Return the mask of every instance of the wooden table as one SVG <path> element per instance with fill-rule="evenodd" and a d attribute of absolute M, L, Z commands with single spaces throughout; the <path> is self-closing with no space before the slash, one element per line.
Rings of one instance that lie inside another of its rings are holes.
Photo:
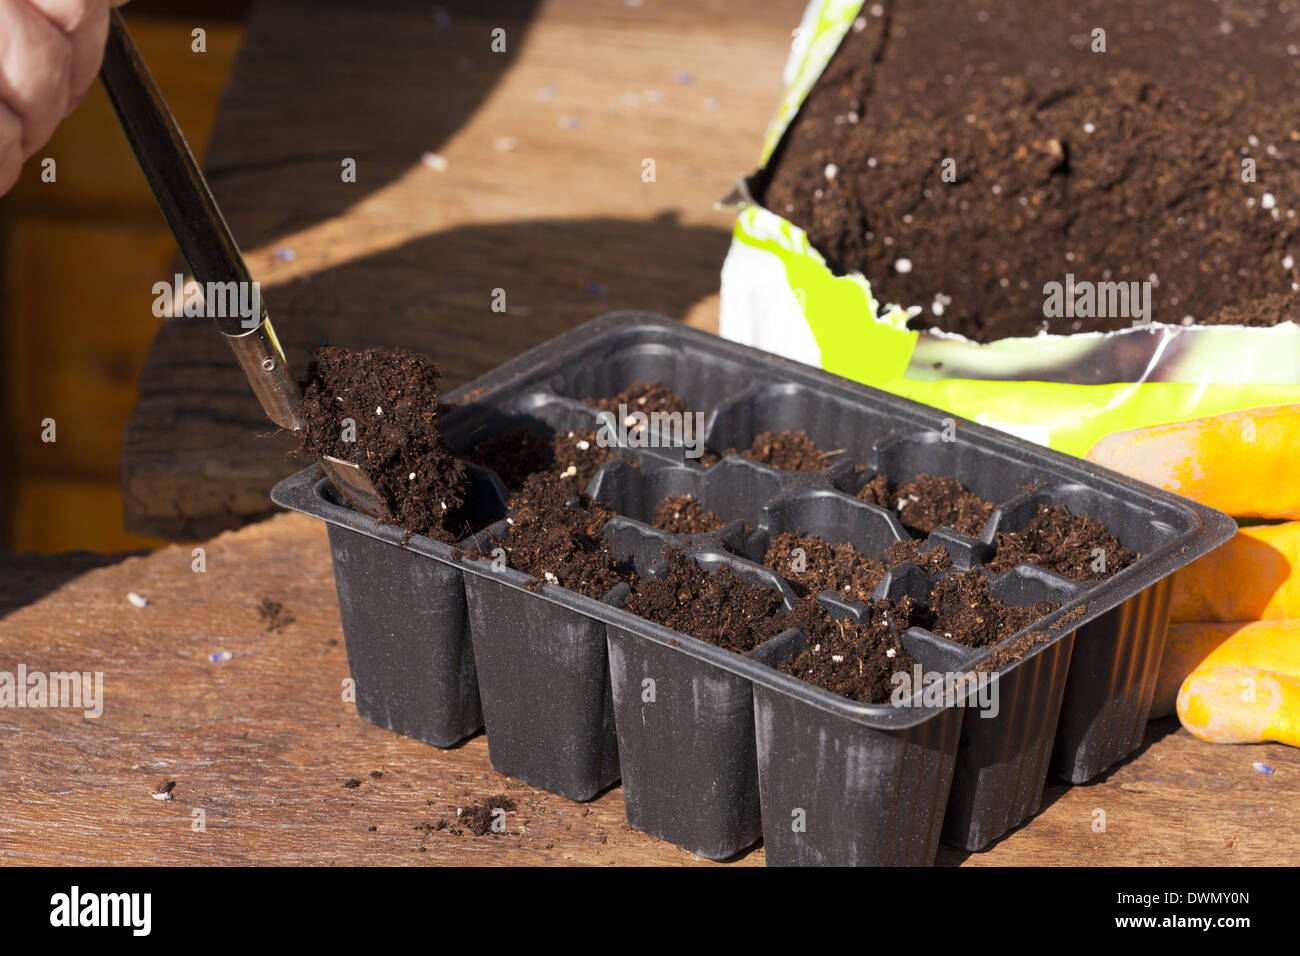
<path fill-rule="evenodd" d="M 756 162 L 763 132 L 779 98 L 781 69 L 805 0 L 647 0 L 641 6 L 612 0 L 445 2 L 442 20 L 428 3 L 358 4 L 341 0 L 265 0 L 255 6 L 205 161 L 215 194 L 248 258 L 290 359 L 300 371 L 315 345 L 400 345 L 433 354 L 453 387 L 576 324 L 617 308 L 642 308 L 716 328 L 717 290 L 734 214 L 713 207 Z M 268 488 L 291 470 L 287 437 L 273 433 L 209 321 L 165 320 L 152 345 L 123 447 L 121 468 L 128 530 L 180 540 L 207 536 L 269 512 Z M 343 159 L 356 159 L 356 183 L 341 181 Z M 506 53 L 491 52 L 492 29 L 505 30 Z M 505 289 L 508 312 L 491 311 L 495 289 Z M 440 173 L 421 159 L 434 152 L 447 163 Z M 644 161 L 654 160 L 654 182 L 643 182 Z"/>
<path fill-rule="evenodd" d="M 317 343 L 406 345 L 438 355 L 454 385 L 583 320 L 613 308 L 652 308 L 707 328 L 715 319 L 717 276 L 732 218 L 710 206 L 753 161 L 778 93 L 779 69 L 804 0 L 647 0 L 642 6 L 574 0 L 512 4 L 507 16 L 430 17 L 428 5 L 286 2 L 259 4 L 207 158 L 216 191 L 260 281 L 289 352 L 300 360 Z M 518 784 L 490 770 L 484 736 L 444 752 L 360 722 L 339 689 L 348 672 L 323 527 L 302 516 L 283 515 L 205 543 L 206 572 L 194 572 L 190 545 L 119 560 L 98 556 L 0 557 L 0 671 L 103 671 L 106 704 L 99 720 L 68 710 L 0 709 L 0 863 L 696 863 L 690 854 L 625 827 L 620 788 L 584 806 Z M 1209 747 L 1166 720 L 1151 723 L 1143 752 L 1090 786 L 1050 785 L 1040 815 L 984 853 L 941 850 L 940 863 L 1280 864 L 1300 859 L 1300 754 L 1283 746 Z M 267 489 L 292 467 L 208 323 L 168 320 L 155 340 L 122 456 L 131 527 L 150 534 L 201 538 L 265 512 Z M 459 808 L 500 792 L 516 800 L 507 835 L 477 837 L 434 828 Z M 283 603 L 296 620 L 270 633 L 256 613 L 263 598 Z M 506 28 L 508 53 L 490 53 L 490 29 Z M 358 183 L 340 182 L 342 158 L 357 159 Z M 495 288 L 507 290 L 508 313 L 490 311 Z M 441 173 L 420 160 L 430 150 L 447 159 Z M 641 181 L 643 159 L 656 160 L 656 182 Z M 173 800 L 156 800 L 151 791 L 171 780 Z M 1106 832 L 1092 829 L 1098 808 L 1106 812 Z M 147 597 L 147 608 L 128 604 L 128 591 Z M 737 862 L 762 864 L 761 848 Z"/>
<path fill-rule="evenodd" d="M 86 572 L 87 558 L 25 560 L 25 600 L 49 593 L 0 620 L 0 671 L 102 671 L 105 707 L 99 720 L 68 710 L 0 709 L 0 863 L 279 863 L 688 864 L 702 862 L 683 850 L 626 828 L 620 787 L 583 806 L 527 787 L 491 771 L 482 734 L 454 750 L 442 751 L 361 722 L 340 692 L 348 671 L 323 525 L 301 515 L 282 515 L 205 543 L 206 572 L 195 573 L 190 546 L 175 546 Z M 1290 864 L 1300 859 L 1300 752 L 1283 746 L 1225 747 L 1200 743 L 1168 719 L 1149 724 L 1145 750 L 1089 786 L 1050 785 L 1040 815 L 984 852 L 968 855 L 943 847 L 942 864 Z M 463 807 L 503 792 L 520 808 L 507 816 L 508 834 L 482 836 L 432 829 Z M 268 632 L 257 611 L 262 599 L 278 600 L 295 619 L 278 632 Z M 176 781 L 170 801 L 155 800 L 150 793 L 164 781 Z M 760 848 L 736 861 L 747 866 L 764 862 Z M 1092 830 L 1096 809 L 1105 810 L 1106 832 Z M 150 601 L 142 610 L 127 602 L 131 591 Z M 1275 768 L 1271 776 L 1253 770 L 1255 761 Z M 0 561 L 0 576 L 12 574 L 12 561 Z"/>

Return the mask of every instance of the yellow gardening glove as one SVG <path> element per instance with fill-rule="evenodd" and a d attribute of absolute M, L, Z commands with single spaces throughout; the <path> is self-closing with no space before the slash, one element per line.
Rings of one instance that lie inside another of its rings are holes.
<path fill-rule="evenodd" d="M 1151 716 L 1177 712 L 1187 730 L 1206 741 L 1243 743 L 1273 740 L 1300 747 L 1300 520 L 1243 527 L 1226 545 L 1175 573 L 1170 626 Z M 1242 518 L 1300 519 L 1300 408 L 1298 404 L 1257 409 L 1113 433 L 1098 441 L 1086 456 L 1093 461 Z"/>

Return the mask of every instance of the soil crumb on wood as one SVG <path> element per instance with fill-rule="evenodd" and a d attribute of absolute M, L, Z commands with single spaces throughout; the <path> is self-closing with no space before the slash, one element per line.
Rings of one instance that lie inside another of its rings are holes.
<path fill-rule="evenodd" d="M 785 532 L 775 536 L 767 549 L 763 563 L 793 583 L 800 594 L 815 595 L 822 591 L 833 591 L 846 601 L 868 602 L 886 570 L 886 563 L 866 557 L 848 543 L 834 545 L 816 536 Z"/>
<path fill-rule="evenodd" d="M 686 534 L 707 533 L 722 527 L 725 522 L 711 511 L 705 510 L 701 502 L 690 494 L 676 494 L 664 497 L 657 505 L 654 511 L 652 522 L 656 527 L 674 534 Z"/>
<path fill-rule="evenodd" d="M 997 551 L 988 566 L 992 572 L 1001 573 L 1021 563 L 1036 565 L 1077 581 L 1094 581 L 1106 579 L 1136 561 L 1138 555 L 1121 544 L 1103 524 L 1085 516 L 1075 515 L 1063 506 L 1054 506 L 1042 503 L 1023 531 L 1001 531 L 995 536 Z"/>
<path fill-rule="evenodd" d="M 914 662 L 901 644 L 901 635 L 908 627 L 922 623 L 925 616 L 922 608 L 911 597 L 899 602 L 871 602 L 862 625 L 832 618 L 815 599 L 809 598 L 800 602 L 793 615 L 807 638 L 807 645 L 799 654 L 777 666 L 779 670 L 853 700 L 865 703 L 886 703 L 894 689 L 893 674 L 912 672 Z"/>
<path fill-rule="evenodd" d="M 302 383 L 305 426 L 300 435 L 300 453 L 317 461 L 327 455 L 358 464 L 386 503 L 396 523 L 407 531 L 451 543 L 467 529 L 447 527 L 463 500 L 464 470 L 439 432 L 439 372 L 432 359 L 406 350 L 377 348 L 359 351 L 327 346 L 316 350 Z M 355 441 L 347 441 L 349 420 L 355 429 Z"/>
<path fill-rule="evenodd" d="M 995 506 L 971 492 L 960 482 L 953 478 L 922 474 L 896 485 L 885 475 L 878 475 L 865 484 L 857 493 L 857 498 L 894 512 L 904 527 L 912 534 L 923 537 L 938 527 L 946 527 L 971 536 L 979 535 Z"/>
<path fill-rule="evenodd" d="M 1072 0 L 993 0 L 972 4 L 919 1 L 883 3 L 881 16 L 862 16 L 863 30 L 850 30 L 805 100 L 758 191 L 764 205 L 803 228 L 836 274 L 863 271 L 880 301 L 923 308 L 914 325 L 956 331 L 980 342 L 1014 336 L 1127 328 L 1136 315 L 1044 316 L 1044 284 L 1072 274 L 1084 282 L 1151 282 L 1151 318 L 1164 322 L 1270 324 L 1299 315 L 1295 197 L 1300 194 L 1300 106 L 1295 94 L 1295 48 L 1300 42 L 1300 6 L 1273 4 L 1237 9 L 1189 0 L 1097 0 L 1085 7 Z M 1098 25 L 1105 26 L 1106 52 L 1093 50 Z M 1259 174 L 1244 176 L 1246 159 Z"/>
<path fill-rule="evenodd" d="M 975 569 L 947 576 L 934 584 L 927 604 L 931 620 L 926 626 L 935 633 L 966 646 L 981 647 L 996 644 L 1059 608 L 1059 602 L 1044 599 L 1032 607 L 1023 608 L 1010 606 L 997 600 L 990 592 L 987 578 Z"/>
<path fill-rule="evenodd" d="M 483 836 L 490 833 L 494 836 L 499 836 L 502 831 L 493 829 L 493 823 L 499 817 L 504 820 L 503 813 L 511 813 L 517 810 L 517 802 L 503 794 L 497 794 L 460 809 L 456 821 L 450 828 L 450 832 L 457 835 L 467 832 L 477 836 Z M 499 809 L 503 814 L 498 814 Z"/>
<path fill-rule="evenodd" d="M 668 561 L 667 574 L 656 578 L 636 577 L 623 607 L 632 613 L 731 651 L 746 653 L 767 638 L 760 624 L 783 612 L 782 598 L 779 592 L 738 576 L 725 564 L 710 573 L 676 549 L 666 549 L 663 556 Z"/>
<path fill-rule="evenodd" d="M 614 559 L 600 533 L 613 513 L 572 488 L 567 481 L 548 473 L 538 473 L 525 478 L 523 487 L 509 498 L 509 532 L 499 546 L 505 549 L 508 566 L 537 578 L 540 586 L 558 585 L 593 598 L 599 598 L 615 585 L 631 578 L 631 566 Z M 478 558 L 491 557 L 492 546 L 485 552 L 474 552 L 469 556 Z"/>
<path fill-rule="evenodd" d="M 268 598 L 263 598 L 258 608 L 259 619 L 265 626 L 266 632 L 278 632 L 296 620 L 295 615 L 286 609 L 282 603 Z"/>

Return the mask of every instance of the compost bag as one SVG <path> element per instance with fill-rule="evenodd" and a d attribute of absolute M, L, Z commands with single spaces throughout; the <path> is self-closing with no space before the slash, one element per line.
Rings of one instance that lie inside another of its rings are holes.
<path fill-rule="evenodd" d="M 935 302 L 882 302 L 873 294 L 872 281 L 907 264 L 882 262 L 862 270 L 835 271 L 802 228 L 761 202 L 768 168 L 809 94 L 848 33 L 887 13 L 882 5 L 840 0 L 813 0 L 803 17 L 785 71 L 785 93 L 765 139 L 758 170 L 740 181 L 731 199 L 738 208 L 733 240 L 722 270 L 720 332 L 724 337 L 792 358 L 1080 456 L 1102 436 L 1113 431 L 1261 406 L 1300 402 L 1300 329 L 1292 319 L 1271 325 L 1200 324 L 1176 310 L 1145 305 L 1137 282 L 1126 305 L 1134 319 L 1129 327 L 1072 334 L 1046 333 L 979 341 L 943 329 L 941 310 Z M 1054 288 L 1032 276 L 1043 289 L 1043 315 L 1085 313 L 1130 292 L 1127 285 L 1091 290 L 1087 277 L 1061 271 Z M 899 79 L 886 73 L 880 83 Z"/>

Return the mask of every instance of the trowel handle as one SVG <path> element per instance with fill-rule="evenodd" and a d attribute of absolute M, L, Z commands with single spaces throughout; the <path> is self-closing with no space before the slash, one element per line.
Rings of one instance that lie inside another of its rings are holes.
<path fill-rule="evenodd" d="M 133 151 L 194 278 L 208 290 L 215 284 L 235 290 L 234 301 L 252 302 L 255 288 L 243 257 L 179 128 L 140 56 L 120 14 L 113 9 L 100 77 Z M 246 320 L 237 308 L 213 309 L 218 326 L 225 335 L 268 416 L 279 425 L 294 430 L 301 428 L 300 394 L 258 294 L 258 318 Z"/>

